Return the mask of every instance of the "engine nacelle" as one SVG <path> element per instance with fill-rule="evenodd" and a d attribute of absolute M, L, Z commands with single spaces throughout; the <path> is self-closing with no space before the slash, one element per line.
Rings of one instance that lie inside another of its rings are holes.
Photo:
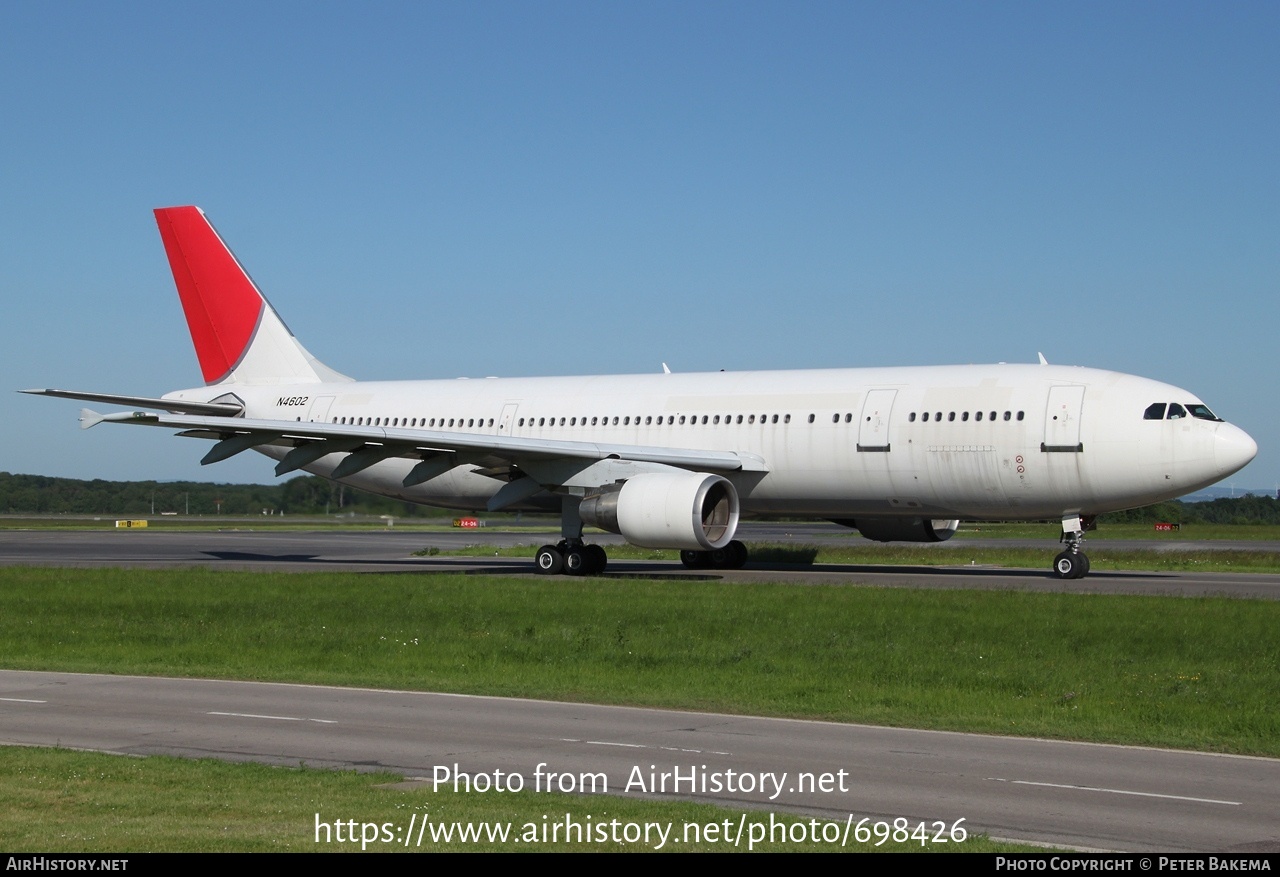
<path fill-rule="evenodd" d="M 858 530 L 862 536 L 870 540 L 881 542 L 901 541 L 908 542 L 942 542 L 952 537 L 958 528 L 959 520 L 926 519 L 905 517 L 868 517 L 866 518 L 833 520 L 835 523 Z"/>
<path fill-rule="evenodd" d="M 630 543 L 641 547 L 707 551 L 723 548 L 733 539 L 739 519 L 739 499 L 733 484 L 722 476 L 705 473 L 679 472 L 638 474 L 619 485 L 612 485 L 582 499 L 579 511 L 583 523 L 623 536 Z"/>

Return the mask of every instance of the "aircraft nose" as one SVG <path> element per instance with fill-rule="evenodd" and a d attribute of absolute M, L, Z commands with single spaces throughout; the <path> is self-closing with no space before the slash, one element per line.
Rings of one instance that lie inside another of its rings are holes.
<path fill-rule="evenodd" d="M 1222 478 L 1239 470 L 1253 460 L 1257 452 L 1257 443 L 1241 429 L 1233 425 L 1223 423 L 1216 432 L 1214 444 L 1214 461 Z"/>

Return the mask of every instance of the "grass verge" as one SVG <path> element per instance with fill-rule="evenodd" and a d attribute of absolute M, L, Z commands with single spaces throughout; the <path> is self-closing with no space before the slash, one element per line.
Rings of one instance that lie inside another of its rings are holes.
<path fill-rule="evenodd" d="M 948 591 L 700 582 L 432 575 L 257 574 L 207 571 L 9 569 L 0 570 L 0 667 L 267 680 L 475 693 L 829 719 L 838 721 L 1165 746 L 1280 756 L 1280 639 L 1280 601 Z"/>
<path fill-rule="evenodd" d="M 736 830 L 741 820 L 763 837 L 771 819 L 787 827 L 754 847 L 756 851 L 841 851 L 839 842 L 822 841 L 823 820 L 681 802 L 653 801 L 622 796 L 577 796 L 528 792 L 496 794 L 433 792 L 428 784 L 396 788 L 402 777 L 388 774 L 296 769 L 164 757 L 134 758 L 63 750 L 8 748 L 0 762 L 0 812 L 7 849 L 14 852 L 232 852 L 587 851 L 680 851 L 732 851 L 736 847 L 723 840 L 725 820 Z M 1032 847 L 997 844 L 981 836 L 934 844 L 932 829 L 927 844 L 915 841 L 851 844 L 849 850 L 1036 851 Z M 646 842 L 640 830 L 625 827 L 648 823 L 667 828 L 666 841 L 653 829 Z M 791 832 L 811 834 L 817 829 L 819 841 L 790 842 Z M 566 824 L 578 824 L 581 841 L 568 842 Z M 463 841 L 463 825 L 480 836 Z M 745 831 L 740 851 L 748 851 Z"/>

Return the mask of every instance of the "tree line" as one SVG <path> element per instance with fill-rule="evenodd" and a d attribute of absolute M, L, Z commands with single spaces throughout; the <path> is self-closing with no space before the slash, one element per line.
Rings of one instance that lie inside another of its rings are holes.
<path fill-rule="evenodd" d="M 435 517 L 455 514 L 362 491 L 315 476 L 299 476 L 279 484 L 213 484 L 205 482 L 119 482 L 96 479 L 90 481 L 0 472 L 0 514 L 78 514 L 130 516 L 170 513 L 198 515 L 321 514 L 393 515 L 397 517 Z M 1251 495 L 1191 503 L 1170 501 L 1101 516 L 1102 523 L 1145 523 L 1280 524 L 1280 503 L 1274 497 Z"/>
<path fill-rule="evenodd" d="M 392 515 L 399 517 L 431 517 L 453 513 L 392 499 L 330 482 L 317 476 L 299 476 L 279 484 L 217 484 L 202 482 L 181 482 L 81 480 L 0 472 L 0 514 L 83 514 L 117 516 L 142 516 L 167 513 L 200 515 L 323 514 Z"/>

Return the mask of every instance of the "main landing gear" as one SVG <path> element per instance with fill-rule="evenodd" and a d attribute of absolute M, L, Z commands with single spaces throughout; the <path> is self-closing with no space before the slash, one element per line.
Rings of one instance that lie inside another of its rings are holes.
<path fill-rule="evenodd" d="M 748 559 L 748 550 L 744 544 L 737 540 L 733 540 L 722 548 L 709 551 L 681 550 L 680 555 L 681 561 L 686 568 L 695 569 L 707 568 L 724 569 L 740 569 L 745 565 Z"/>
<path fill-rule="evenodd" d="M 608 561 L 606 552 L 601 546 L 593 544 L 583 544 L 580 538 L 576 540 L 562 540 L 554 545 L 545 545 L 539 548 L 535 556 L 535 565 L 537 573 L 547 575 L 565 574 L 572 575 L 598 575 L 604 571 Z"/>
<path fill-rule="evenodd" d="M 535 569 L 538 574 L 547 575 L 565 574 L 578 576 L 597 575 L 604 572 L 608 561 L 606 551 L 601 546 L 584 544 L 582 537 L 583 526 L 579 511 L 580 497 L 570 495 L 562 498 L 561 520 L 562 538 L 557 544 L 540 546 L 535 556 Z"/>
<path fill-rule="evenodd" d="M 1065 549 L 1055 557 L 1052 568 L 1057 577 L 1063 579 L 1079 579 L 1087 575 L 1090 569 L 1089 559 L 1081 549 L 1084 542 L 1084 531 L 1094 527 L 1094 519 L 1091 515 L 1082 521 L 1080 515 L 1065 516 L 1062 521 L 1063 532 L 1060 541 L 1066 544 Z"/>

